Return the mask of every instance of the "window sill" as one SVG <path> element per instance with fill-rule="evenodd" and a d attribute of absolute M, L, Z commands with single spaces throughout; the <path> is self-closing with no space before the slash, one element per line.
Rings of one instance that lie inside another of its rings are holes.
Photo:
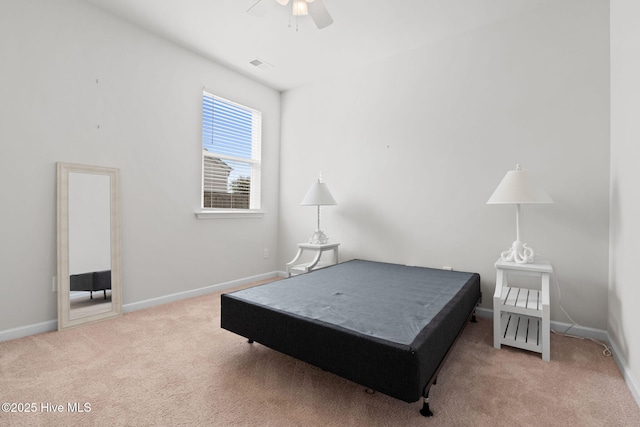
<path fill-rule="evenodd" d="M 249 218 L 261 218 L 264 216 L 265 212 L 261 210 L 202 210 L 194 212 L 198 219 L 226 219 Z"/>

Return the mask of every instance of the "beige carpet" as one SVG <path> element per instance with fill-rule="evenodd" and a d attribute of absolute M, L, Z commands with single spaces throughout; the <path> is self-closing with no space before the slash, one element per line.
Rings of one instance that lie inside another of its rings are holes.
<path fill-rule="evenodd" d="M 363 387 L 257 344 L 248 344 L 244 338 L 219 328 L 220 294 L 212 294 L 126 314 L 122 317 L 61 332 L 51 332 L 0 343 L 0 403 L 15 403 L 35 409 L 35 413 L 0 413 L 0 426 L 233 426 L 409 426 L 640 426 L 640 411 L 613 360 L 602 355 L 601 348 L 591 342 L 556 336 L 551 337 L 551 362 L 543 362 L 538 354 L 503 347 L 500 351 L 492 348 L 492 321 L 480 318 L 478 324 L 469 324 L 452 352 L 431 392 L 434 417 L 426 418 L 419 415 L 420 403 L 405 403 L 379 393 L 367 394 Z M 82 408 L 84 412 L 69 413 L 69 404 Z M 63 412 L 51 412 L 60 404 Z"/>

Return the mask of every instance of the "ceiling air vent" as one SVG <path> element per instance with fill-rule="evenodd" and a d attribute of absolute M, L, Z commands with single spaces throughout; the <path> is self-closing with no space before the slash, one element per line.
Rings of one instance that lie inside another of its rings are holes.
<path fill-rule="evenodd" d="M 269 70 L 274 68 L 273 66 L 262 60 L 258 58 L 252 59 L 254 60 L 249 61 L 250 64 L 258 68 L 265 70 Z"/>

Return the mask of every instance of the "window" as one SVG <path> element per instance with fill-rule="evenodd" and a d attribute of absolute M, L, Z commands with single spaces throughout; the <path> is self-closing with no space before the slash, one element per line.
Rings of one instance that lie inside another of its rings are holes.
<path fill-rule="evenodd" d="M 260 209 L 261 143 L 261 112 L 249 108 L 218 97 L 203 91 L 202 152 L 202 209 L 249 211 Z"/>

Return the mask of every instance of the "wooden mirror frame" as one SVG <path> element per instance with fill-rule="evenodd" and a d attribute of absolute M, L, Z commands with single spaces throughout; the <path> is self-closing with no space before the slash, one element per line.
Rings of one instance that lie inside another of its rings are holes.
<path fill-rule="evenodd" d="M 58 330 L 64 329 L 122 315 L 122 292 L 121 269 L 120 240 L 119 178 L 119 169 L 114 168 L 57 162 L 57 265 L 58 299 Z M 105 175 L 110 177 L 110 226 L 111 286 L 111 310 L 73 319 L 70 312 L 70 284 L 69 261 L 69 173 Z"/>

